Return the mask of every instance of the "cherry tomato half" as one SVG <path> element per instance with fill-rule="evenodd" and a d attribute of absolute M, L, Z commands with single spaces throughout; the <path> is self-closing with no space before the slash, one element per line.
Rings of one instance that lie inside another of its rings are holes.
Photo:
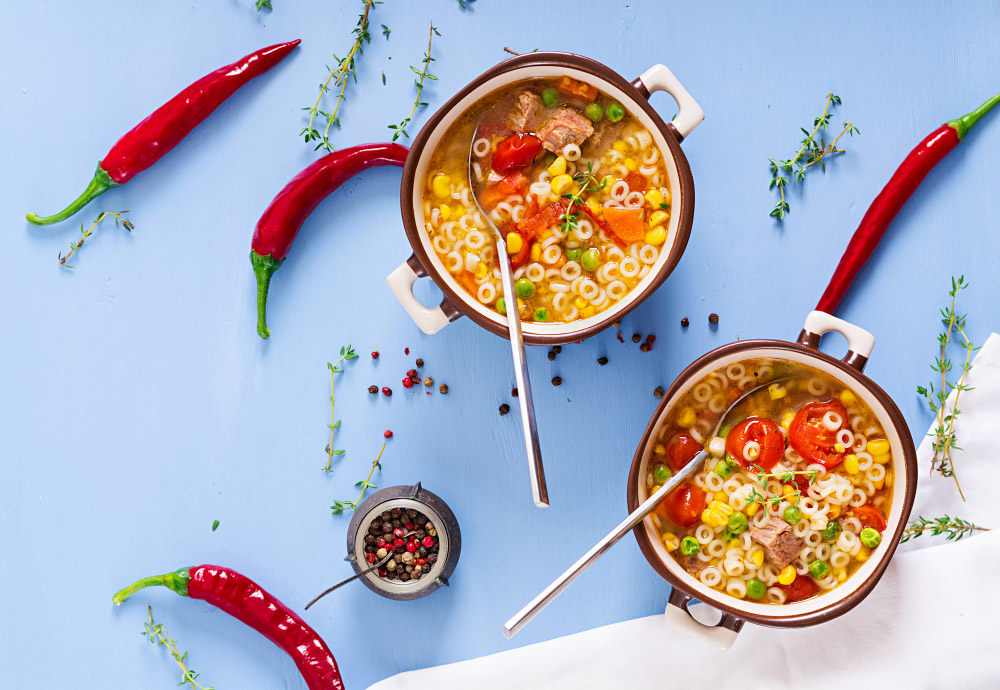
<path fill-rule="evenodd" d="M 785 590 L 786 595 L 785 599 L 785 603 L 792 603 L 806 599 L 814 595 L 819 589 L 811 577 L 800 575 L 789 585 L 784 585 L 778 584 L 777 586 Z"/>
<path fill-rule="evenodd" d="M 680 527 L 691 527 L 699 521 L 701 514 L 705 509 L 707 504 L 704 491 L 691 483 L 685 483 L 678 487 L 659 503 L 656 509 L 660 514 L 672 523 Z"/>
<path fill-rule="evenodd" d="M 766 472 L 771 470 L 781 458 L 785 451 L 784 436 L 776 423 L 765 418 L 750 417 L 732 428 L 726 438 L 726 450 L 743 468 L 748 470 L 753 469 L 756 464 Z M 755 458 L 747 459 L 744 454 L 745 445 L 751 441 L 759 444 L 759 452 Z"/>
<path fill-rule="evenodd" d="M 843 405 L 834 399 L 823 403 L 808 403 L 801 408 L 794 418 L 789 428 L 789 438 L 791 446 L 808 462 L 820 463 L 829 470 L 841 464 L 849 449 L 837 453 L 834 446 L 837 442 L 837 434 L 841 429 L 848 428 L 847 413 Z M 838 415 L 842 421 L 839 428 L 832 430 L 823 425 L 823 418 L 829 411 Z"/>
<path fill-rule="evenodd" d="M 680 471 L 684 467 L 702 450 L 702 446 L 688 433 L 681 432 L 673 436 L 668 443 L 666 447 L 666 452 L 667 462 L 671 470 L 675 473 Z"/>
<path fill-rule="evenodd" d="M 498 145 L 493 155 L 491 165 L 493 170 L 498 173 L 503 174 L 526 167 L 531 163 L 541 150 L 542 146 L 541 140 L 531 134 L 520 133 L 509 136 Z"/>
<path fill-rule="evenodd" d="M 887 522 L 881 511 L 875 507 L 870 505 L 862 505 L 851 509 L 848 514 L 858 518 L 863 528 L 870 527 L 881 533 L 885 531 L 887 527 Z"/>
<path fill-rule="evenodd" d="M 491 209 L 509 196 L 523 194 L 528 189 L 528 179 L 522 172 L 512 172 L 494 184 L 489 186 L 480 193 L 479 199 L 484 208 Z"/>

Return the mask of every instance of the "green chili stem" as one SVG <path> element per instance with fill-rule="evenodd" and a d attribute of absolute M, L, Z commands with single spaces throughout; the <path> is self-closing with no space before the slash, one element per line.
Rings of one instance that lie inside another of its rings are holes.
<path fill-rule="evenodd" d="M 284 260 L 275 259 L 270 255 L 261 255 L 252 250 L 250 258 L 257 281 L 257 311 L 258 315 L 257 328 L 258 335 L 265 340 L 271 335 L 266 324 L 266 306 L 270 281 L 273 274 L 280 266 Z"/>
<path fill-rule="evenodd" d="M 969 130 L 987 113 L 1000 102 L 1000 93 L 998 93 L 984 103 L 978 108 L 971 112 L 955 120 L 950 121 L 946 124 L 955 129 L 960 140 L 963 140 Z"/>
<path fill-rule="evenodd" d="M 139 590 L 151 586 L 164 586 L 182 596 L 188 596 L 188 582 L 190 578 L 189 568 L 182 568 L 174 572 L 143 578 L 117 592 L 113 597 L 113 601 L 116 606 L 120 605 L 123 601 Z"/>
<path fill-rule="evenodd" d="M 75 214 L 94 199 L 110 189 L 119 186 L 98 163 L 97 169 L 92 179 L 82 194 L 62 211 L 51 216 L 41 217 L 33 213 L 28 213 L 26 217 L 28 221 L 36 225 L 47 225 L 63 221 Z"/>

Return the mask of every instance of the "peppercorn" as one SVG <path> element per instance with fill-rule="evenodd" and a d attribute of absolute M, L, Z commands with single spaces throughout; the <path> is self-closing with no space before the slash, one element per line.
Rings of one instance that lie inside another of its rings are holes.
<path fill-rule="evenodd" d="M 618 328 L 620 325 L 620 321 L 617 321 L 612 323 L 612 328 Z"/>
<path fill-rule="evenodd" d="M 644 352 L 648 352 L 650 348 L 648 344 L 649 343 L 642 343 L 640 346 L 640 351 Z"/>
<path fill-rule="evenodd" d="M 389 522 L 385 522 L 381 528 L 382 533 L 387 535 L 392 533 L 393 529 L 391 524 Z"/>
<path fill-rule="evenodd" d="M 659 386 L 655 388 L 653 393 L 655 398 L 659 398 L 658 399 L 663 397 L 665 392 L 663 388 Z"/>
<path fill-rule="evenodd" d="M 448 388 L 447 384 L 446 384 L 441 383 L 439 387 L 439 391 L 442 395 L 448 393 Z"/>
<path fill-rule="evenodd" d="M 499 414 L 502 416 L 506 415 L 510 410 L 510 406 L 508 404 L 504 403 L 499 406 Z"/>
<path fill-rule="evenodd" d="M 608 358 L 606 356 L 602 356 L 597 359 L 597 363 L 601 366 L 605 366 L 608 362 Z"/>
<path fill-rule="evenodd" d="M 394 519 L 398 519 L 402 513 L 402 509 L 398 508 L 392 508 L 390 512 L 391 518 Z"/>
<path fill-rule="evenodd" d="M 383 386 L 381 390 L 383 394 L 387 397 L 389 397 L 393 394 L 390 388 L 386 386 Z"/>
<path fill-rule="evenodd" d="M 561 377 L 557 376 L 556 376 L 552 378 L 551 382 L 553 386 L 557 386 L 561 385 L 562 381 Z"/>
<path fill-rule="evenodd" d="M 380 516 L 383 521 L 391 519 L 391 515 L 389 511 L 387 510 L 382 512 Z M 378 520 L 378 518 L 375 519 Z"/>
<path fill-rule="evenodd" d="M 717 324 L 719 321 L 719 315 L 715 313 L 711 313 L 708 318 L 709 322 L 712 324 Z"/>
<path fill-rule="evenodd" d="M 424 364 L 424 360 L 423 362 L 422 358 L 417 358 L 415 362 L 416 367 L 421 369 Z"/>
<path fill-rule="evenodd" d="M 406 372 L 406 376 L 409 378 L 413 378 L 413 377 L 418 375 L 415 369 L 411 369 Z"/>
<path fill-rule="evenodd" d="M 402 384 L 405 388 L 409 389 L 413 387 L 414 384 L 413 384 L 412 380 L 408 378 L 404 378 L 403 380 L 402 378 Z"/>
<path fill-rule="evenodd" d="M 554 361 L 557 353 L 553 350 L 550 350 L 547 354 L 547 356 L 550 361 Z"/>
<path fill-rule="evenodd" d="M 429 387 L 433 386 L 434 380 L 430 377 L 426 377 L 423 381 L 423 383 L 425 387 Z"/>
<path fill-rule="evenodd" d="M 638 343 L 642 340 L 640 334 L 636 333 L 637 334 L 633 334 L 632 339 L 633 343 Z"/>
<path fill-rule="evenodd" d="M 407 517 L 411 518 L 415 518 L 418 514 L 416 510 L 411 508 L 405 510 Z"/>
<path fill-rule="evenodd" d="M 422 382 L 418 375 L 413 375 L 415 376 L 410 377 L 409 381 L 410 381 L 412 385 L 418 385 Z"/>
<path fill-rule="evenodd" d="M 418 550 L 418 554 L 419 554 L 421 558 L 426 558 L 429 552 L 427 547 L 423 546 L 420 546 Z"/>
<path fill-rule="evenodd" d="M 436 562 L 438 558 L 438 554 L 437 553 L 433 553 L 427 558 L 428 564 L 432 564 Z"/>
<path fill-rule="evenodd" d="M 405 582 L 409 580 L 410 579 L 409 575 L 405 572 L 399 574 L 398 578 L 401 582 Z"/>
<path fill-rule="evenodd" d="M 656 339 L 655 335 L 649 334 L 646 339 L 646 343 L 652 346 Z"/>
<path fill-rule="evenodd" d="M 369 534 L 365 536 L 364 541 L 366 545 L 370 545 L 375 544 L 375 537 L 373 533 L 369 533 Z"/>
<path fill-rule="evenodd" d="M 689 325 L 689 320 L 687 317 L 683 317 L 685 318 L 682 318 L 681 323 L 682 328 L 687 328 Z"/>
<path fill-rule="evenodd" d="M 373 360 L 377 360 L 379 357 L 379 352 L 377 351 L 372 351 L 371 354 L 371 356 Z"/>
<path fill-rule="evenodd" d="M 552 351 L 556 354 L 560 354 L 562 350 L 561 346 L 557 345 L 556 345 L 552 347 Z"/>
<path fill-rule="evenodd" d="M 511 396 L 516 398 L 517 396 L 518 398 L 518 390 L 515 386 L 511 391 Z"/>
<path fill-rule="evenodd" d="M 391 439 L 393 437 L 393 433 L 392 431 L 387 429 L 384 433 L 384 437 L 387 439 Z"/>

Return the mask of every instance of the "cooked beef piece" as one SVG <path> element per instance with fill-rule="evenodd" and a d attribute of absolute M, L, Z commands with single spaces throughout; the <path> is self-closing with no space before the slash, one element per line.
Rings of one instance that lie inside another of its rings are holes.
<path fill-rule="evenodd" d="M 514 105 L 509 115 L 508 120 L 511 126 L 515 132 L 526 132 L 528 123 L 535 117 L 539 104 L 539 98 L 535 93 L 525 90 L 517 93 L 515 99 Z"/>
<path fill-rule="evenodd" d="M 708 563 L 697 558 L 697 556 L 683 556 L 681 559 L 681 564 L 687 572 L 697 577 L 702 570 L 708 566 Z"/>
<path fill-rule="evenodd" d="M 592 148 L 591 158 L 598 161 L 611 146 L 618 137 L 624 127 L 625 121 L 614 122 L 604 119 L 595 129 L 591 139 L 590 145 Z"/>
<path fill-rule="evenodd" d="M 792 533 L 790 525 L 782 519 L 772 516 L 763 527 L 750 529 L 749 535 L 752 539 L 761 545 L 767 559 L 777 567 L 783 568 L 791 563 L 800 553 L 804 545 L 804 541 Z"/>
<path fill-rule="evenodd" d="M 563 106 L 541 124 L 536 133 L 541 140 L 545 149 L 558 154 L 569 144 L 580 144 L 594 133 L 594 129 L 589 119 L 576 110 L 567 106 Z"/>

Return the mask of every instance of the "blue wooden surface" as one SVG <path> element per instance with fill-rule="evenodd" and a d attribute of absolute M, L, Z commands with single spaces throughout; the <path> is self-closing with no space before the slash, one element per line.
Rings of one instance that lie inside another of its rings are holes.
<path fill-rule="evenodd" d="M 177 681 L 172 661 L 139 637 L 148 601 L 209 684 L 222 688 L 302 687 L 291 662 L 265 640 L 213 608 L 161 591 L 144 592 L 116 611 L 109 600 L 116 588 L 140 576 L 206 561 L 236 567 L 296 607 L 350 570 L 342 560 L 348 516 L 330 517 L 331 499 L 352 497 L 387 427 L 394 431 L 375 482 L 381 486 L 420 481 L 450 502 L 462 525 L 465 548 L 450 589 L 413 603 L 391 603 L 356 585 L 338 591 L 306 615 L 338 655 L 348 686 L 356 689 L 399 671 L 464 659 L 662 610 L 669 587 L 647 566 L 631 538 L 612 551 L 511 643 L 501 637 L 501 623 L 624 515 L 626 470 L 655 402 L 651 393 L 703 352 L 739 337 L 794 337 L 871 199 L 908 151 L 939 123 L 966 112 L 1000 88 L 1000 10 L 995 2 L 847 2 L 815 9 L 799 3 L 660 3 L 649 1 L 524 4 L 481 0 L 465 12 L 455 2 L 385 3 L 372 13 L 373 32 L 335 138 L 340 145 L 384 139 L 414 100 L 410 66 L 421 58 L 430 20 L 439 28 L 431 109 L 511 49 L 561 49 L 589 54 L 631 78 L 658 61 L 670 66 L 708 114 L 684 146 L 694 171 L 698 205 L 689 249 L 671 279 L 622 325 L 623 333 L 656 333 L 656 347 L 648 354 L 606 332 L 548 361 L 542 348 L 529 352 L 553 506 L 545 512 L 531 507 L 517 415 L 497 416 L 513 381 L 507 344 L 462 319 L 432 338 L 418 332 L 388 291 L 383 277 L 409 255 L 398 212 L 398 169 L 363 174 L 334 195 L 311 217 L 272 286 L 269 343 L 254 335 L 254 288 L 247 255 L 253 224 L 274 193 L 315 156 L 296 136 L 331 52 L 345 52 L 360 3 L 274 0 L 274 12 L 255 13 L 251 0 L 188 3 L 120 2 L 10 2 L 0 26 L 5 157 L 0 198 L 5 260 L 0 276 L 3 472 L 0 488 L 0 652 L 5 686 L 165 688 Z M 993 114 L 929 177 L 895 224 L 839 313 L 878 338 L 868 373 L 895 398 L 916 436 L 930 423 L 913 390 L 926 380 L 949 275 L 963 273 L 973 286 L 961 297 L 971 336 L 981 341 L 997 324 L 1000 115 Z M 192 80 L 258 47 L 296 37 L 304 42 L 285 62 L 234 96 L 159 164 L 65 224 L 39 230 L 24 223 L 25 211 L 52 212 L 77 194 L 115 138 Z M 789 156 L 831 89 L 844 99 L 833 121 L 852 120 L 864 134 L 848 142 L 849 152 L 789 194 L 793 210 L 783 227 L 769 219 L 767 157 Z M 337 382 L 341 457 L 332 476 L 324 473 L 329 376 L 326 365 L 345 342 L 383 357 L 352 362 Z M 55 257 L 99 211 L 129 209 L 136 226 L 133 234 L 103 226 L 66 271 Z M 398 381 L 419 355 L 428 374 L 451 387 L 447 397 L 403 391 Z M 367 395 L 370 383 L 393 385 L 392 399 Z M 661 93 L 653 101 L 668 118 L 675 110 Z M 722 317 L 715 330 L 705 320 L 713 310 Z"/>

